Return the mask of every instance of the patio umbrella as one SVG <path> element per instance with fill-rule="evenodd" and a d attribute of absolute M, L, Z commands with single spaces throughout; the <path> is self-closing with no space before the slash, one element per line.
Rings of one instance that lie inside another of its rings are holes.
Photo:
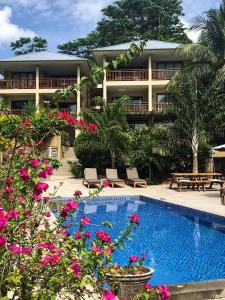
<path fill-rule="evenodd" d="M 212 149 L 214 150 L 221 151 L 225 151 L 225 144 L 222 145 L 218 146 L 217 146 Z"/>

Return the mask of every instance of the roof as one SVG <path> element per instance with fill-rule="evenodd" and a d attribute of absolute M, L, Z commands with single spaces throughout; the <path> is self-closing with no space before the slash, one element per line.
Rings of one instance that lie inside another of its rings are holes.
<path fill-rule="evenodd" d="M 163 41 L 155 40 L 148 40 L 145 45 L 144 50 L 151 50 L 170 49 L 175 49 L 182 45 L 183 44 L 172 42 Z M 140 41 L 125 43 L 116 45 L 108 46 L 109 47 L 97 48 L 93 50 L 95 51 L 112 51 L 127 50 L 129 49 L 132 43 L 140 43 Z"/>
<path fill-rule="evenodd" d="M 13 57 L 4 59 L 0 59 L 0 62 L 23 62 L 42 61 L 87 61 L 87 59 L 82 58 L 75 56 L 64 54 L 47 51 L 43 51 L 39 52 L 35 52 L 27 54 L 18 55 Z"/>

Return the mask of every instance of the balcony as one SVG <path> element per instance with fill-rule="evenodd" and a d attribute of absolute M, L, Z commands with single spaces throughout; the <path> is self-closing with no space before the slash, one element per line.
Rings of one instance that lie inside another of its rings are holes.
<path fill-rule="evenodd" d="M 35 89 L 36 85 L 36 80 L 31 79 L 27 79 L 19 80 L 12 79 L 10 80 L 0 80 L 0 89 Z"/>
<path fill-rule="evenodd" d="M 156 112 L 162 111 L 168 108 L 169 107 L 169 103 L 167 102 L 161 102 L 159 103 L 154 103 L 153 106 L 153 111 L 158 111 Z"/>
<path fill-rule="evenodd" d="M 39 83 L 39 88 L 42 89 L 54 89 L 65 88 L 76 83 L 76 79 L 66 78 L 40 78 Z M 10 80 L 0 80 L 0 89 L 35 89 L 36 87 L 36 80 L 30 79 L 24 79 L 18 80 L 12 79 Z"/>
<path fill-rule="evenodd" d="M 72 110 L 68 108 L 57 108 L 57 111 L 62 112 L 69 112 L 71 116 L 76 116 L 77 114 L 78 113 L 74 110 Z M 26 110 L 21 108 L 22 109 L 11 109 L 11 114 L 21 116 L 25 114 L 26 112 Z M 42 112 L 45 109 L 41 109 Z"/>
<path fill-rule="evenodd" d="M 170 80 L 173 76 L 179 69 L 153 69 L 152 72 L 152 79 L 155 80 Z"/>
<path fill-rule="evenodd" d="M 148 79 L 148 70 L 146 69 L 136 69 L 134 70 L 123 70 L 109 71 L 107 74 L 107 81 L 147 81 Z"/>
<path fill-rule="evenodd" d="M 67 78 L 41 78 L 39 81 L 39 88 L 42 89 L 54 89 L 65 88 L 76 83 L 76 81 L 75 79 Z"/>
<path fill-rule="evenodd" d="M 129 113 L 134 114 L 140 114 L 148 112 L 148 103 L 135 104 L 131 103 L 132 104 L 125 104 L 125 108 L 126 108 L 128 115 Z"/>

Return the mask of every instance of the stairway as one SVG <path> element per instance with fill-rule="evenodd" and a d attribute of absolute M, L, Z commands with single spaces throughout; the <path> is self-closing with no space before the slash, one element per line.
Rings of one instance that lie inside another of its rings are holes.
<path fill-rule="evenodd" d="M 77 161 L 77 157 L 76 159 L 74 152 L 73 147 L 64 147 L 64 150 L 63 157 L 60 162 L 61 164 L 60 168 L 54 172 L 54 177 L 72 177 L 72 175 L 70 171 L 70 167 L 68 163 L 68 161 Z"/>

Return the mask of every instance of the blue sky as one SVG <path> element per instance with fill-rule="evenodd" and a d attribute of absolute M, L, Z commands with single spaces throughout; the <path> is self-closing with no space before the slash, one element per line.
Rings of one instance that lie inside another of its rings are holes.
<path fill-rule="evenodd" d="M 37 35 L 46 38 L 48 41 L 48 50 L 56 51 L 57 45 L 84 36 L 94 29 L 97 22 L 101 17 L 101 9 L 105 7 L 108 4 L 114 2 L 113 0 L 0 0 L 0 57 L 12 56 L 9 46 L 10 42 L 17 39 L 22 36 L 32 36 Z M 191 22 L 193 17 L 206 11 L 210 8 L 217 7 L 221 2 L 221 0 L 184 0 L 183 4 L 185 16 L 182 20 L 187 27 Z M 196 34 L 191 34 L 192 39 L 196 38 Z"/>

